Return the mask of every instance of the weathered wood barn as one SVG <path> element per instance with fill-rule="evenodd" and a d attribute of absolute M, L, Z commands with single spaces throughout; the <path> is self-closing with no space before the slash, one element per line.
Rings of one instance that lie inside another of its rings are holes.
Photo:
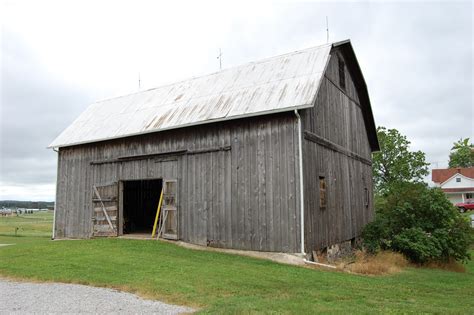
<path fill-rule="evenodd" d="M 168 214 L 163 237 L 202 245 L 249 250 L 307 253 L 355 239 L 373 214 L 372 197 L 371 153 L 379 149 L 368 91 L 351 43 L 347 40 L 265 59 L 215 73 L 136 93 L 93 103 L 65 130 L 49 146 L 58 150 L 57 187 L 54 238 L 85 238 L 151 231 L 161 190 L 165 186 L 165 204 L 163 209 Z"/>

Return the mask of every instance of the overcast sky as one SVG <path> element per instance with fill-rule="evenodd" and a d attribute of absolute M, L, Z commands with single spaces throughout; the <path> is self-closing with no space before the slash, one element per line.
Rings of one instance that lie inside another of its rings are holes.
<path fill-rule="evenodd" d="M 142 89 L 216 71 L 220 65 L 216 57 L 221 47 L 224 68 L 267 57 L 326 43 L 326 15 L 329 19 L 330 41 L 351 39 L 368 86 L 376 124 L 400 130 L 412 143 L 412 150 L 423 150 L 433 167 L 446 167 L 452 143 L 462 137 L 474 138 L 473 87 L 473 8 L 471 2 L 343 2 L 339 3 L 319 2 L 235 2 L 235 4 L 221 2 L 95 1 L 0 1 L 1 42 L 0 171 L 0 199 L 41 200 L 55 200 L 56 152 L 45 149 L 59 133 L 65 128 L 93 101 L 137 91 L 140 72 Z"/>

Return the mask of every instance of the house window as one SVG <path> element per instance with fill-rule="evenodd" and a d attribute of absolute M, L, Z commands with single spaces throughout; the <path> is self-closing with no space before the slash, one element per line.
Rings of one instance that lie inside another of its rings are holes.
<path fill-rule="evenodd" d="M 346 86 L 345 81 L 345 64 L 342 58 L 340 57 L 338 57 L 339 78 L 339 84 L 342 89 L 345 89 Z"/>
<path fill-rule="evenodd" d="M 466 199 L 473 199 L 474 197 L 474 193 L 466 193 L 465 196 Z"/>
<path fill-rule="evenodd" d="M 461 182 L 461 178 L 457 177 L 459 178 L 456 178 L 456 182 Z"/>
<path fill-rule="evenodd" d="M 320 209 L 325 209 L 326 207 L 327 202 L 326 189 L 326 183 L 325 178 L 324 176 L 320 176 L 319 179 L 319 183 L 320 201 Z"/>

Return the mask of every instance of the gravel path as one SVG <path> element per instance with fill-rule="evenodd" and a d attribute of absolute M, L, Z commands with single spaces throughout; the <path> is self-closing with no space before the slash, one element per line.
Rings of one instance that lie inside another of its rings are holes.
<path fill-rule="evenodd" d="M 106 313 L 147 314 L 176 314 L 193 312 L 194 310 L 190 308 L 162 303 L 158 301 L 146 300 L 132 294 L 104 288 L 99 288 L 82 285 L 53 283 L 38 283 L 16 282 L 4 279 L 0 279 L 0 314 L 24 313 L 46 314 L 63 313 L 97 313 L 102 314 Z"/>

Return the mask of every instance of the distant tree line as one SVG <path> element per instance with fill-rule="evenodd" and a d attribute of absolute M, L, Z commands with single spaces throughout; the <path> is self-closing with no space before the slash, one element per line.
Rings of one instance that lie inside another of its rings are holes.
<path fill-rule="evenodd" d="M 54 202 L 50 201 L 27 201 L 7 200 L 0 200 L 0 209 L 1 207 L 12 208 L 20 208 L 35 209 L 39 208 L 40 209 L 44 209 L 50 207 L 54 207 Z"/>

